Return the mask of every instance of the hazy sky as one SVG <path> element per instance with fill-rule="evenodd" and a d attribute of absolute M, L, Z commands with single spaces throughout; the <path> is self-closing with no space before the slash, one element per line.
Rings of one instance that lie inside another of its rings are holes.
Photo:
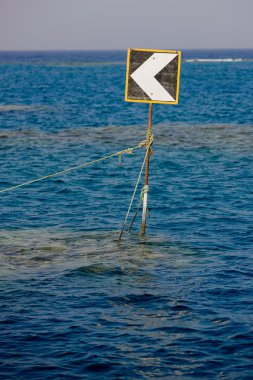
<path fill-rule="evenodd" d="M 70 49 L 125 49 L 129 47 L 182 49 L 190 48 L 253 48 L 253 0 L 0 0 L 0 50 L 46 50 L 53 49 L 57 50 Z"/>

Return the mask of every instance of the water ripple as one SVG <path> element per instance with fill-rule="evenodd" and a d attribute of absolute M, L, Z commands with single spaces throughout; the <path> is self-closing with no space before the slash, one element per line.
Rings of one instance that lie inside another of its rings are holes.
<path fill-rule="evenodd" d="M 252 299 L 253 187 L 252 61 L 229 64 L 206 62 L 202 64 L 183 63 L 179 107 L 155 105 L 153 123 L 154 142 L 150 165 L 149 217 L 146 237 L 140 236 L 141 212 L 137 218 L 131 233 L 126 232 L 119 245 L 118 238 L 144 154 L 144 149 L 123 157 L 121 165 L 116 159 L 8 193 L 1 193 L 0 262 L 1 341 L 0 370 L 3 379 L 184 379 L 251 379 L 253 371 L 252 360 L 253 334 Z M 145 140 L 148 106 L 123 102 L 125 73 L 123 52 L 6 53 L 0 53 L 0 76 L 1 80 L 0 109 L 1 189 L 104 156 Z M 251 58 L 253 53 L 240 51 L 235 55 L 239 58 Z M 234 52 L 215 52 L 221 59 L 233 56 Z M 198 52 L 196 57 L 203 57 L 204 52 Z M 135 206 L 139 204 L 139 190 Z M 216 58 L 209 52 L 207 58 Z"/>

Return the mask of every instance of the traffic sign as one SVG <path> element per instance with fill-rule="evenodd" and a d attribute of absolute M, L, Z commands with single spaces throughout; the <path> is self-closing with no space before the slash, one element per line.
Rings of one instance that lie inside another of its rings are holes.
<path fill-rule="evenodd" d="M 128 49 L 125 96 L 126 101 L 134 102 L 153 103 L 174 104 L 178 104 L 180 75 L 181 52 L 172 50 L 131 49 Z"/>

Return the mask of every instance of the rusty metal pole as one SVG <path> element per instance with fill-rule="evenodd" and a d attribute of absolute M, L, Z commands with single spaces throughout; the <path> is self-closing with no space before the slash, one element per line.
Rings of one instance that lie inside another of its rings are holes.
<path fill-rule="evenodd" d="M 146 226 L 147 210 L 148 194 L 149 174 L 149 160 L 151 152 L 151 149 L 149 145 L 147 148 L 148 150 L 146 160 L 145 182 L 143 198 L 143 206 L 142 219 L 141 232 L 144 236 L 145 234 Z M 149 106 L 148 126 L 147 129 L 147 138 L 150 133 L 151 133 L 152 129 L 152 103 L 150 103 Z"/>

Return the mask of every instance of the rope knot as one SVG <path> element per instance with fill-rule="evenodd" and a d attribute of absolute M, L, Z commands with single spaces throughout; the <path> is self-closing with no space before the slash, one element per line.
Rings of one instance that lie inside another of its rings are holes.
<path fill-rule="evenodd" d="M 138 148 L 140 148 L 147 145 L 147 140 L 145 140 L 141 141 L 138 145 Z"/>
<path fill-rule="evenodd" d="M 124 152 L 124 153 L 131 154 L 133 153 L 133 148 L 127 148 Z"/>
<path fill-rule="evenodd" d="M 153 138 L 154 140 L 153 135 L 151 131 L 152 130 L 148 130 L 147 132 L 146 139 L 146 143 L 147 147 L 150 147 L 153 143 Z"/>
<path fill-rule="evenodd" d="M 149 131 L 148 129 L 147 133 L 146 137 L 147 135 L 146 146 L 147 150 L 149 150 L 151 156 L 152 154 L 153 156 L 153 149 L 152 151 L 151 147 L 153 143 L 154 138 L 152 133 L 150 129 Z"/>

